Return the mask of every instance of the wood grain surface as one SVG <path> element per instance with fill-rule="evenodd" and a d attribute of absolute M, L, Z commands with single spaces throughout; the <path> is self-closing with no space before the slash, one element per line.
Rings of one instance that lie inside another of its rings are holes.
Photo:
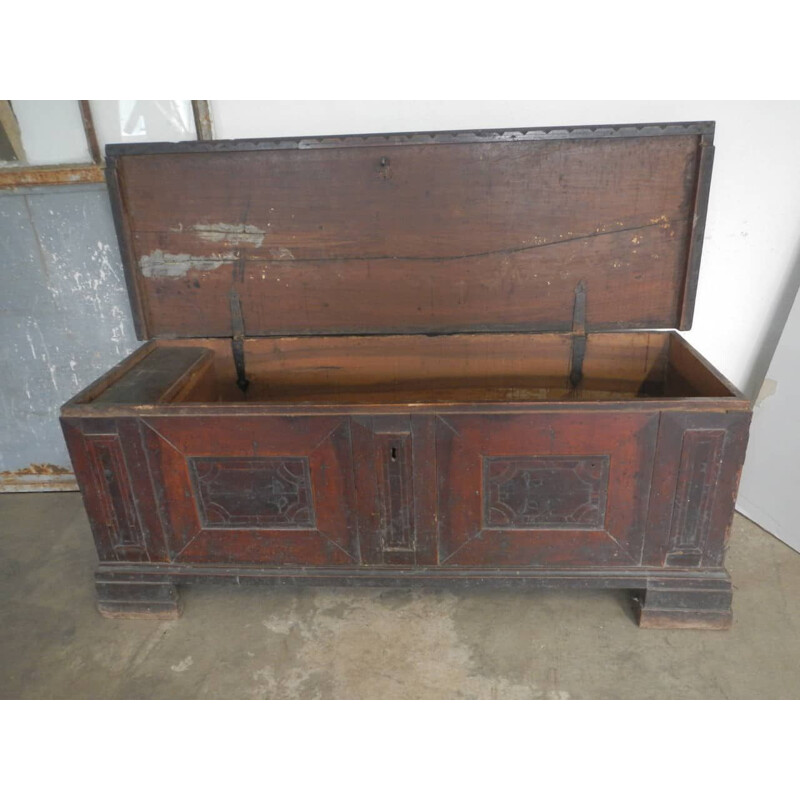
<path fill-rule="evenodd" d="M 370 140 L 364 146 L 209 152 L 179 152 L 128 155 L 118 147 L 112 182 L 129 279 L 142 336 L 231 336 L 229 293 L 233 288 L 241 299 L 246 334 L 571 330 L 572 296 L 580 280 L 587 288 L 587 328 L 597 330 L 680 327 L 684 307 L 695 299 L 685 293 L 698 183 L 701 135 L 663 135 L 596 140 L 514 141 L 379 146 Z"/>

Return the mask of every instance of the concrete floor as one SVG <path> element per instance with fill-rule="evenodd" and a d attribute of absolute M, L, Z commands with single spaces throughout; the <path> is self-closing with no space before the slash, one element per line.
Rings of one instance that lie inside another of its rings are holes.
<path fill-rule="evenodd" d="M 735 585 L 733 630 L 725 632 L 639 630 L 634 624 L 625 592 L 517 592 L 480 590 L 436 591 L 199 586 L 183 588 L 185 615 L 177 622 L 103 620 L 94 609 L 92 574 L 95 561 L 92 540 L 79 495 L 72 493 L 0 496 L 0 698 L 800 698 L 800 556 L 742 517 L 736 517 L 728 563 Z"/>

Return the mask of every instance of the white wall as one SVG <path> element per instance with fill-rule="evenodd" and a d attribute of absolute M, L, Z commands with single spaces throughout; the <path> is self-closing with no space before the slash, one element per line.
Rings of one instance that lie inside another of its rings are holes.
<path fill-rule="evenodd" d="M 746 460 L 742 474 L 737 503 L 738 510 L 800 552 L 800 529 L 797 524 L 796 495 L 800 486 L 800 462 L 797 457 L 800 446 L 800 425 L 797 421 L 797 410 L 800 405 L 800 296 L 798 296 L 770 365 L 761 395 L 754 411 Z"/>
<path fill-rule="evenodd" d="M 696 120 L 717 121 L 716 150 L 709 214 L 693 330 L 686 335 L 690 342 L 750 396 L 756 395 L 784 323 L 800 277 L 800 102 L 670 101 L 212 101 L 212 110 L 217 138 L 261 137 L 407 131 Z"/>

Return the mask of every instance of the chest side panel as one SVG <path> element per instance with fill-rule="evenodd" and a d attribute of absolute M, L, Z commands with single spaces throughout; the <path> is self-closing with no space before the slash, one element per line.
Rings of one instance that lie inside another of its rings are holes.
<path fill-rule="evenodd" d="M 653 481 L 653 495 L 648 517 L 647 538 L 644 554 L 646 564 L 661 567 L 718 567 L 722 565 L 733 515 L 739 479 L 745 456 L 751 413 L 742 412 L 687 414 L 675 411 L 662 413 Z"/>

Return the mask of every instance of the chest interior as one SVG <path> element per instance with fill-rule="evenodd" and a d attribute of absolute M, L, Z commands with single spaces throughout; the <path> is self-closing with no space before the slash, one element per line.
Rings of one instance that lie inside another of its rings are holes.
<path fill-rule="evenodd" d="M 683 123 L 671 125 L 359 136 L 163 145 L 121 145 L 109 148 L 108 177 L 137 331 L 149 344 L 77 399 L 82 403 L 437 404 L 735 396 L 734 390 L 673 331 L 691 327 L 713 150 L 713 123 Z"/>
<path fill-rule="evenodd" d="M 735 392 L 676 335 L 666 332 L 588 334 L 580 384 L 571 384 L 572 336 L 563 334 L 531 334 L 427 336 L 303 337 L 245 340 L 244 349 L 250 383 L 245 393 L 239 389 L 228 343 L 214 338 L 153 343 L 106 385 L 101 384 L 81 398 L 83 403 L 165 404 L 188 403 L 341 404 L 429 404 L 527 402 L 541 400 L 608 400 L 695 397 L 732 398 Z"/>

